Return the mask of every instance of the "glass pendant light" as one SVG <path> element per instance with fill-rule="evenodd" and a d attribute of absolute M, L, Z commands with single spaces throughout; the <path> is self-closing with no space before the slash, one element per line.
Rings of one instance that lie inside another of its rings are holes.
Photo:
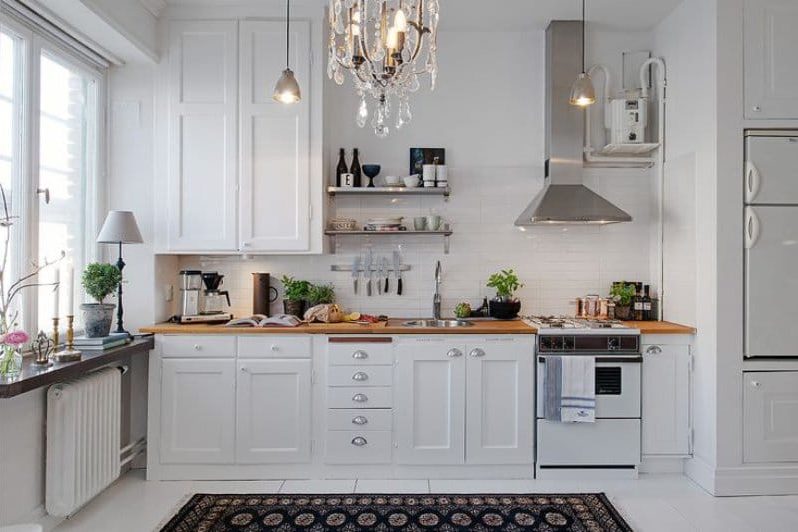
<path fill-rule="evenodd" d="M 290 46 L 290 0 L 286 0 L 286 67 L 276 84 L 274 89 L 273 98 L 277 102 L 285 104 L 292 104 L 301 101 L 301 93 L 299 85 L 292 70 L 289 68 Z"/>
<path fill-rule="evenodd" d="M 586 32 L 585 0 L 582 0 L 582 59 L 582 71 L 572 85 L 569 100 L 570 104 L 581 107 L 586 107 L 595 103 L 596 99 L 596 95 L 594 86 L 590 77 L 586 72 L 585 64 Z"/>

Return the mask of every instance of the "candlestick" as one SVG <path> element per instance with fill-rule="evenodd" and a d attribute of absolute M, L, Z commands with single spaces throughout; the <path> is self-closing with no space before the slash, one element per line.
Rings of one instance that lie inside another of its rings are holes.
<path fill-rule="evenodd" d="M 57 349 L 59 342 L 59 317 L 53 317 L 52 320 L 53 321 L 52 338 L 53 344 L 55 349 Z"/>
<path fill-rule="evenodd" d="M 82 359 L 82 353 L 74 349 L 74 327 L 73 329 L 74 316 L 70 314 L 67 318 L 66 343 L 63 351 L 59 352 L 54 355 L 55 360 L 59 362 L 78 361 Z"/>

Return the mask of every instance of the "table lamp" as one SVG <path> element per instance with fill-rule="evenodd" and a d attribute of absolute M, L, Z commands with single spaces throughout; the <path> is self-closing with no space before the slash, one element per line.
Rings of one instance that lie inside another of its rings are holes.
<path fill-rule="evenodd" d="M 116 265 L 121 272 L 125 265 L 122 256 L 122 244 L 135 244 L 144 243 L 134 215 L 131 211 L 109 211 L 102 228 L 97 238 L 97 243 L 110 244 L 118 244 L 119 256 Z M 127 333 L 123 326 L 122 282 L 119 283 L 118 290 L 117 327 L 114 333 Z"/>

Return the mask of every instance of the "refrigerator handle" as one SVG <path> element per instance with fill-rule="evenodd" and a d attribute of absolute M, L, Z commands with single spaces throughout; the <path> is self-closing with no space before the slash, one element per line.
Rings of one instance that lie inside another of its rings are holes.
<path fill-rule="evenodd" d="M 752 202 L 759 191 L 761 182 L 761 176 L 755 165 L 750 160 L 746 162 L 746 180 L 745 184 L 746 194 L 746 202 Z"/>
<path fill-rule="evenodd" d="M 759 219 L 752 207 L 746 207 L 745 226 L 745 246 L 747 250 L 753 248 L 760 235 L 760 224 Z"/>

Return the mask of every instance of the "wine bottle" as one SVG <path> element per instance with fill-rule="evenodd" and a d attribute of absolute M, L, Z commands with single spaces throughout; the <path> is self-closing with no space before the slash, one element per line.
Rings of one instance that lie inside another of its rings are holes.
<path fill-rule="evenodd" d="M 635 292 L 634 305 L 633 307 L 634 311 L 633 316 L 635 321 L 643 321 L 643 302 L 642 287 L 642 283 L 636 281 L 635 286 Z"/>
<path fill-rule="evenodd" d="M 342 176 L 348 172 L 346 161 L 345 152 L 344 148 L 340 148 L 338 161 L 336 169 L 336 187 L 343 187 Z"/>
<path fill-rule="evenodd" d="M 652 301 L 650 295 L 650 286 L 645 284 L 644 289 L 644 293 L 642 301 L 643 307 L 643 321 L 650 321 L 653 319 L 652 312 Z"/>
<path fill-rule="evenodd" d="M 353 176 L 353 187 L 361 187 L 361 181 L 362 171 L 361 166 L 359 160 L 359 152 L 358 148 L 354 148 L 353 153 L 352 164 L 351 162 L 350 172 Z"/>

